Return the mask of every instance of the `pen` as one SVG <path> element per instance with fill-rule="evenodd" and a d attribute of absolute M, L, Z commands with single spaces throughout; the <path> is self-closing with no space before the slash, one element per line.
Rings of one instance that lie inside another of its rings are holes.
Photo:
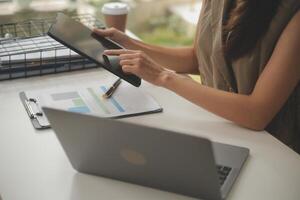
<path fill-rule="evenodd" d="M 108 91 L 103 95 L 104 96 L 102 97 L 107 99 L 111 97 L 121 83 L 121 78 L 118 78 L 109 89 L 110 90 L 106 90 Z"/>

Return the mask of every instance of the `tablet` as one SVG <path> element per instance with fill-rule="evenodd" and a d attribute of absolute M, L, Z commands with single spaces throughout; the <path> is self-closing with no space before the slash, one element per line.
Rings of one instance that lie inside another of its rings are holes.
<path fill-rule="evenodd" d="M 126 81 L 135 86 L 138 87 L 141 85 L 141 79 L 133 74 L 127 74 L 123 72 L 121 67 L 119 63 L 119 56 L 109 56 L 103 55 L 104 50 L 111 49 L 122 49 L 123 47 L 113 41 L 95 34 L 94 32 L 87 27 L 81 23 L 67 16 L 62 13 L 58 13 L 56 19 L 54 23 L 50 28 L 47 34 L 51 37 L 69 48 L 82 56 L 92 60 L 107 70 Z"/>

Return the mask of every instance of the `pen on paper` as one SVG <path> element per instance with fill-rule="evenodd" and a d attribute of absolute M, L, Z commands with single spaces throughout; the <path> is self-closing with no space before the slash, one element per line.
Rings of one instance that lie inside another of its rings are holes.
<path fill-rule="evenodd" d="M 118 78 L 113 84 L 107 91 L 104 95 L 103 93 L 103 98 L 107 99 L 111 97 L 121 83 L 122 79 L 121 81 L 121 78 Z"/>

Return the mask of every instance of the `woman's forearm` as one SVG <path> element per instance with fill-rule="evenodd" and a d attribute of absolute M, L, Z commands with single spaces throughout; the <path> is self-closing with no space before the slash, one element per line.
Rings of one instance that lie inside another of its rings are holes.
<path fill-rule="evenodd" d="M 188 47 L 174 48 L 164 47 L 153 45 L 147 44 L 140 41 L 133 39 L 131 39 L 125 43 L 124 46 L 129 49 L 136 50 L 140 50 L 146 53 L 147 54 L 154 60 L 161 65 L 171 70 L 173 70 L 179 73 L 189 73 L 191 74 L 198 73 L 198 64 L 196 56 L 193 47 Z"/>
<path fill-rule="evenodd" d="M 174 92 L 192 102 L 213 113 L 247 128 L 255 130 L 260 130 L 264 129 L 269 119 L 262 113 L 263 109 L 251 98 L 251 96 L 232 93 L 215 89 L 201 85 L 194 81 L 190 79 L 180 75 L 171 72 L 167 72 L 162 81 L 162 86 Z"/>
<path fill-rule="evenodd" d="M 293 93 L 299 84 L 300 78 L 300 61 L 299 57 L 300 45 L 300 10 L 289 23 L 281 35 L 269 60 L 256 82 L 255 86 L 250 95 L 235 94 L 203 86 L 184 77 L 174 73 L 165 71 L 161 72 L 164 81 L 158 83 L 184 97 L 194 103 L 216 114 L 243 126 L 256 130 L 263 130 L 283 107 Z"/>

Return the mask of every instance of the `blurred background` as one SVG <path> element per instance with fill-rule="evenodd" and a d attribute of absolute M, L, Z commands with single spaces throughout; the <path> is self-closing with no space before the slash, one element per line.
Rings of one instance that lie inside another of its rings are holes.
<path fill-rule="evenodd" d="M 201 7 L 201 0 L 121 0 L 119 1 L 129 3 L 131 10 L 128 19 L 127 28 L 139 37 L 146 42 L 154 44 L 170 46 L 181 46 L 192 45 L 197 22 Z M 104 3 L 109 2 L 119 2 L 115 0 L 0 0 L 0 24 L 28 20 L 26 19 L 46 18 L 55 16 L 57 12 L 63 12 L 71 15 L 86 14 L 90 14 L 102 20 L 101 8 Z"/>

